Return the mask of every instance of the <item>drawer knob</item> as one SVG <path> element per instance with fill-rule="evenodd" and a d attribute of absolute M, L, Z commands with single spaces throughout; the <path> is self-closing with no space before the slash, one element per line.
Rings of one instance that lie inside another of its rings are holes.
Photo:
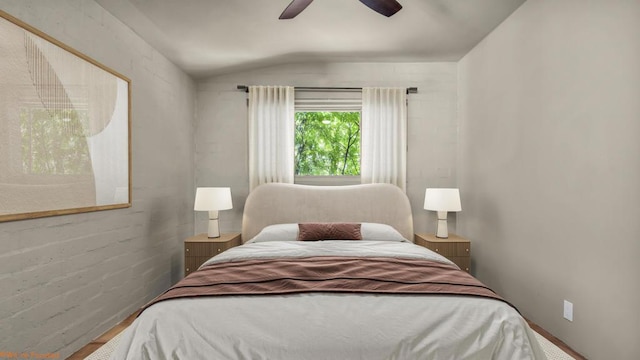
<path fill-rule="evenodd" d="M 186 268 L 186 271 L 189 272 L 191 270 L 188 268 Z"/>
<path fill-rule="evenodd" d="M 437 252 L 439 252 L 439 249 L 437 248 L 434 250 Z"/>
<path fill-rule="evenodd" d="M 187 247 L 186 252 L 189 252 L 189 248 L 188 249 Z"/>
<path fill-rule="evenodd" d="M 466 252 L 469 252 L 469 249 L 467 247 Z"/>
<path fill-rule="evenodd" d="M 221 249 L 217 249 L 217 252 L 220 253 L 221 251 Z"/>

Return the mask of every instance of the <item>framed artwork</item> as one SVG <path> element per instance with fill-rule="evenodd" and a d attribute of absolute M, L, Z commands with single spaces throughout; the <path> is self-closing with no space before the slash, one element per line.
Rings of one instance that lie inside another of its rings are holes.
<path fill-rule="evenodd" d="M 0 222 L 75 213 L 131 207 L 131 128 L 130 81 L 131 80 L 0 10 Z"/>

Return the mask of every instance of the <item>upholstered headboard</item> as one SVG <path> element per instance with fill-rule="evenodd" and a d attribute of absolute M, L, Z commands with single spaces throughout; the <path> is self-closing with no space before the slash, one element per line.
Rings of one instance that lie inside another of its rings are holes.
<path fill-rule="evenodd" d="M 274 183 L 260 185 L 252 191 L 247 198 L 243 214 L 242 235 L 243 242 L 249 240 L 261 231 L 265 226 L 282 223 L 319 222 L 367 222 L 382 223 L 390 225 L 397 229 L 406 239 L 413 241 L 413 226 L 411 208 L 407 197 L 397 186 L 386 184 L 369 184 L 346 186 L 314 186 Z"/>

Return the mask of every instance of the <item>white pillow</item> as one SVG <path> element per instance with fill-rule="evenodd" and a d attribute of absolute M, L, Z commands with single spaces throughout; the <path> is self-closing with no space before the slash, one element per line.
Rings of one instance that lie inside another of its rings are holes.
<path fill-rule="evenodd" d="M 286 224 L 280 224 L 270 225 L 264 228 L 252 239 L 247 242 L 254 242 L 283 241 L 296 241 L 298 236 L 298 223 L 288 223 Z M 362 223 L 361 228 L 362 240 L 385 241 L 408 241 L 396 229 L 389 225 L 377 223 Z"/>
<path fill-rule="evenodd" d="M 391 241 L 407 241 L 396 229 L 391 226 L 386 224 L 376 223 L 362 223 L 361 230 L 362 240 Z"/>
<path fill-rule="evenodd" d="M 271 225 L 267 226 L 260 231 L 257 235 L 246 243 L 258 242 L 279 241 L 296 241 L 298 234 L 298 226 L 297 222 L 292 224 L 279 224 Z"/>

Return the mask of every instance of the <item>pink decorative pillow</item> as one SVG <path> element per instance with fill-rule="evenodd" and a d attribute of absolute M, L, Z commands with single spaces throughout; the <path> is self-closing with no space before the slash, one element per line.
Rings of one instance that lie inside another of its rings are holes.
<path fill-rule="evenodd" d="M 361 229 L 361 223 L 301 223 L 297 225 L 299 228 L 297 240 L 302 241 L 334 240 L 362 240 Z"/>

